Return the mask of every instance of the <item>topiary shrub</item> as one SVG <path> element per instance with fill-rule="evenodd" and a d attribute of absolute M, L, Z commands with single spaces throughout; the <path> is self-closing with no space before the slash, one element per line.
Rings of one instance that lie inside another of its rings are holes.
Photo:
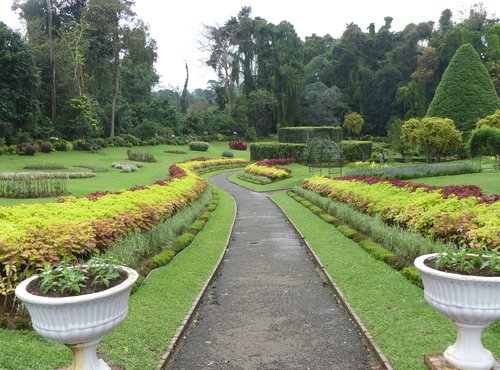
<path fill-rule="evenodd" d="M 278 129 L 278 138 L 280 143 L 306 143 L 310 137 L 317 136 L 322 136 L 329 137 L 333 142 L 340 143 L 342 139 L 342 130 L 340 127 L 330 126 L 313 126 L 309 127 L 303 126 L 305 127 L 286 127 Z"/>
<path fill-rule="evenodd" d="M 494 113 L 500 107 L 497 95 L 492 81 L 485 66 L 482 62 L 478 54 L 470 44 L 464 44 L 456 51 L 443 75 L 437 88 L 433 99 L 427 111 L 426 117 L 443 117 L 452 119 L 459 130 L 467 133 L 474 129 L 478 120 L 486 116 Z"/>
<path fill-rule="evenodd" d="M 221 156 L 223 157 L 227 157 L 230 158 L 234 157 L 234 156 L 233 152 L 229 151 L 226 151 L 222 152 Z"/>
<path fill-rule="evenodd" d="M 199 141 L 193 141 L 189 143 L 189 147 L 191 150 L 198 151 L 207 151 L 209 147 L 209 145 L 207 142 Z"/>

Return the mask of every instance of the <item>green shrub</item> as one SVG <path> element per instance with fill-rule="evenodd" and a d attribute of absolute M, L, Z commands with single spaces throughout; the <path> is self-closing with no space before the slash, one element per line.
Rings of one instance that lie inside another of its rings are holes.
<path fill-rule="evenodd" d="M 172 250 L 177 254 L 191 244 L 195 237 L 196 236 L 188 232 L 184 233 L 176 240 L 172 246 Z"/>
<path fill-rule="evenodd" d="M 313 213 L 317 215 L 319 215 L 325 212 L 319 207 L 314 205 L 311 205 L 309 208 L 309 210 Z"/>
<path fill-rule="evenodd" d="M 273 143 L 255 143 L 250 145 L 250 161 L 256 161 L 266 159 L 293 158 L 298 162 L 304 161 L 303 160 L 305 144 L 274 143 Z"/>
<path fill-rule="evenodd" d="M 57 151 L 65 151 L 72 150 L 73 148 L 73 146 L 67 141 L 63 139 L 58 139 L 58 140 L 53 142 L 52 144 L 54 149 Z"/>
<path fill-rule="evenodd" d="M 324 221 L 331 224 L 335 224 L 338 220 L 334 217 L 328 214 L 324 213 L 319 216 L 324 220 Z"/>
<path fill-rule="evenodd" d="M 171 249 L 166 249 L 161 252 L 149 260 L 148 267 L 150 269 L 161 267 L 167 265 L 175 256 L 175 252 Z"/>
<path fill-rule="evenodd" d="M 348 238 L 352 238 L 356 233 L 356 230 L 353 229 L 346 225 L 340 225 L 338 226 L 337 227 L 338 231 Z"/>
<path fill-rule="evenodd" d="M 491 78 L 486 68 L 472 45 L 468 44 L 464 44 L 456 51 L 444 73 L 439 84 L 436 89 L 433 99 L 427 110 L 427 117 L 442 117 L 449 118 L 453 120 L 457 128 L 463 132 L 469 132 L 476 127 L 476 124 L 479 119 L 492 114 L 500 107 L 498 98 Z"/>
<path fill-rule="evenodd" d="M 286 127 L 278 129 L 278 139 L 280 143 L 306 143 L 310 137 L 317 136 L 322 136 L 329 137 L 333 142 L 340 143 L 342 139 L 342 131 L 341 127 L 327 126 L 312 126 L 308 127 Z"/>
<path fill-rule="evenodd" d="M 157 161 L 154 156 L 153 154 L 145 152 L 141 152 L 128 149 L 127 152 L 128 159 L 131 160 L 142 162 L 155 162 Z"/>
<path fill-rule="evenodd" d="M 407 266 L 401 270 L 401 272 L 405 278 L 417 286 L 418 286 L 423 289 L 423 284 L 419 270 L 416 267 L 412 266 Z"/>
<path fill-rule="evenodd" d="M 40 144 L 40 151 L 44 153 L 51 153 L 53 151 L 53 147 L 51 143 L 47 142 L 45 142 Z"/>
<path fill-rule="evenodd" d="M 209 145 L 207 142 L 199 141 L 193 141 L 189 143 L 189 147 L 191 150 L 198 151 L 206 151 L 209 149 Z"/>
<path fill-rule="evenodd" d="M 66 168 L 64 165 L 56 163 L 42 162 L 44 163 L 37 163 L 25 165 L 23 168 L 25 169 L 34 170 L 61 170 Z"/>
<path fill-rule="evenodd" d="M 344 161 L 363 161 L 368 160 L 371 156 L 373 144 L 371 141 L 342 141 L 341 145 L 343 157 Z"/>
<path fill-rule="evenodd" d="M 206 221 L 201 219 L 200 219 L 196 221 L 189 227 L 188 232 L 194 235 L 195 235 L 201 231 L 205 225 Z"/>
<path fill-rule="evenodd" d="M 222 157 L 226 157 L 230 158 L 234 157 L 234 153 L 231 151 L 223 151 L 221 155 Z"/>

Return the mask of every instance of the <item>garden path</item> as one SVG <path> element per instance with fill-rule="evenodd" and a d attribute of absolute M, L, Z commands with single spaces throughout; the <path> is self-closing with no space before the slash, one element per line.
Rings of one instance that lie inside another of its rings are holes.
<path fill-rule="evenodd" d="M 215 283 L 206 293 L 198 310 L 195 324 L 180 344 L 170 367 L 178 369 L 329 369 L 357 370 L 377 368 L 377 363 L 353 324 L 338 303 L 332 292 L 322 281 L 298 236 L 281 211 L 269 198 L 267 194 L 254 192 L 229 182 L 226 173 L 213 176 L 209 181 L 231 194 L 237 200 L 238 212 L 227 252 Z"/>

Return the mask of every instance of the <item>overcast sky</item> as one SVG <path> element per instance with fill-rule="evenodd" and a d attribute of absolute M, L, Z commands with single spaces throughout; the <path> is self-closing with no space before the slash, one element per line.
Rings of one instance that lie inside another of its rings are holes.
<path fill-rule="evenodd" d="M 365 30 L 370 23 L 375 23 L 377 29 L 384 24 L 384 16 L 393 17 L 392 29 L 399 32 L 409 23 L 416 23 L 433 20 L 437 25 L 442 10 L 448 8 L 452 10 L 454 21 L 460 19 L 460 11 L 468 11 L 477 0 L 426 0 L 408 1 L 380 0 L 376 1 L 346 0 L 342 1 L 328 0 L 285 1 L 271 0 L 183 0 L 179 1 L 157 0 L 135 0 L 136 4 L 134 8 L 139 18 L 149 24 L 151 36 L 158 42 L 158 56 L 156 67 L 157 73 L 161 76 L 158 88 L 167 87 L 182 87 L 185 79 L 185 62 L 189 67 L 189 90 L 206 87 L 206 81 L 216 78 L 212 71 L 201 62 L 203 56 L 197 49 L 202 24 L 221 25 L 232 16 L 236 16 L 242 6 L 251 6 L 253 17 L 259 16 L 276 25 L 283 20 L 289 21 L 302 39 L 314 33 L 321 36 L 328 33 L 335 38 L 339 37 L 345 29 L 346 24 L 353 22 Z M 17 15 L 10 10 L 12 0 L 0 0 L 0 21 L 22 32 L 22 28 Z M 489 14 L 500 15 L 500 0 L 482 0 Z"/>

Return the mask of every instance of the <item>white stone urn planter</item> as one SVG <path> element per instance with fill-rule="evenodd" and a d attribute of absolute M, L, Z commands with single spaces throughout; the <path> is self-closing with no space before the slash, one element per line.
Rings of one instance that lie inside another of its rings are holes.
<path fill-rule="evenodd" d="M 27 285 L 38 276 L 34 276 L 23 281 L 16 287 L 15 294 L 26 306 L 30 314 L 34 330 L 42 336 L 65 344 L 73 351 L 73 364 L 67 370 L 109 370 L 110 368 L 102 359 L 98 359 L 96 353 L 96 347 L 105 334 L 120 324 L 125 318 L 128 312 L 128 299 L 134 283 L 138 277 L 138 273 L 134 270 L 123 266 L 121 267 L 128 275 L 127 279 L 120 284 L 100 292 L 69 297 L 55 298 L 33 295 L 26 290 Z"/>
<path fill-rule="evenodd" d="M 425 265 L 424 261 L 438 254 L 426 254 L 415 259 L 414 264 L 421 273 L 424 286 L 424 294 L 426 302 L 432 307 L 450 319 L 456 327 L 457 333 L 457 338 L 455 343 L 447 348 L 443 354 L 446 361 L 457 368 L 465 370 L 489 370 L 493 368 L 495 360 L 490 351 L 484 348 L 481 342 L 481 334 L 483 329 L 490 324 L 500 319 L 500 277 L 487 277 L 463 275 L 439 271 Z"/>

